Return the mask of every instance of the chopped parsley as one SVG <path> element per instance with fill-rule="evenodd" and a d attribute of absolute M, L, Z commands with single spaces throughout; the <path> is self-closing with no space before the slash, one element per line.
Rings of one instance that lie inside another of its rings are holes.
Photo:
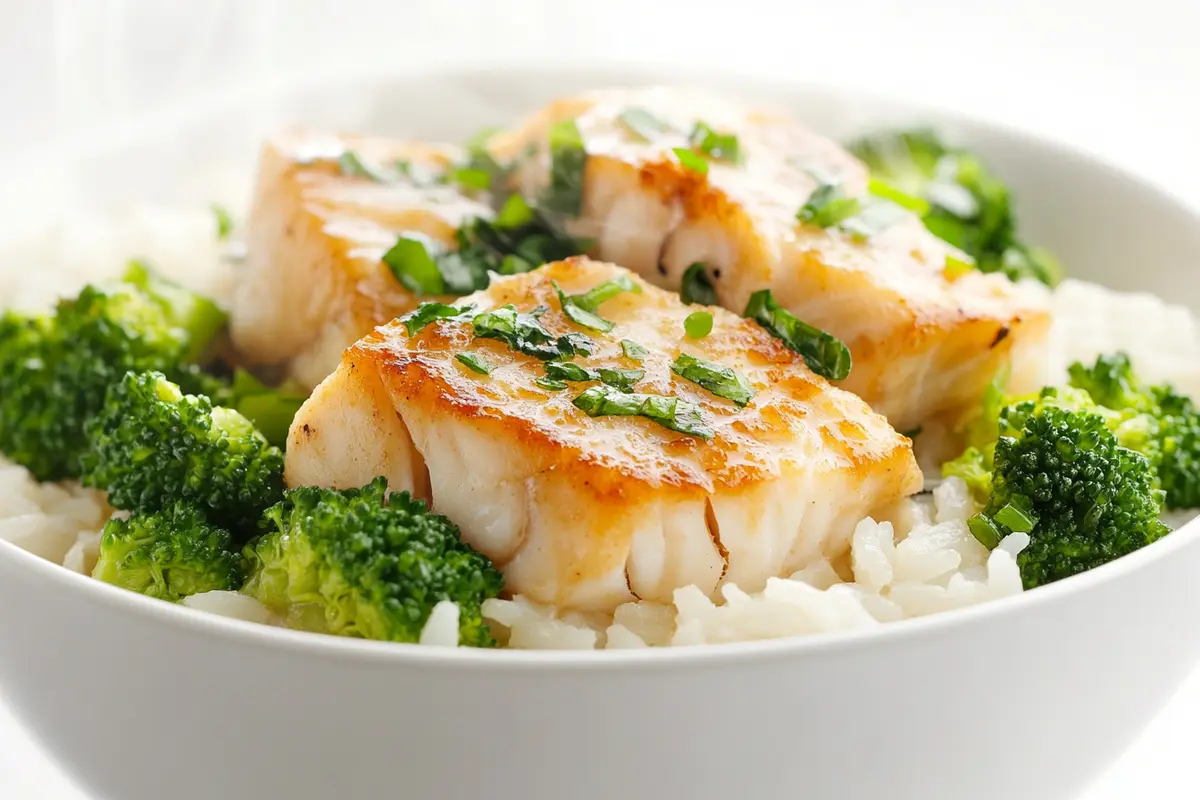
<path fill-rule="evenodd" d="M 466 306 L 458 307 L 438 302 L 424 302 L 419 305 L 417 309 L 400 318 L 400 322 L 404 325 L 410 336 L 414 336 L 436 319 L 446 319 L 464 316 L 473 310 L 473 306 Z"/>
<path fill-rule="evenodd" d="M 670 430 L 704 439 L 711 439 L 716 433 L 705 421 L 698 406 L 683 399 L 651 394 L 625 393 L 604 385 L 599 385 L 590 388 L 573 400 L 574 405 L 592 417 L 607 416 L 639 416 L 649 419 Z"/>
<path fill-rule="evenodd" d="M 504 342 L 513 350 L 546 361 L 572 357 L 578 354 L 589 355 L 593 350 L 592 342 L 587 337 L 577 334 L 555 337 L 542 326 L 538 318 L 548 310 L 545 306 L 540 306 L 529 313 L 520 313 L 510 304 L 477 315 L 472 322 L 474 335 L 479 338 L 493 339 Z"/>
<path fill-rule="evenodd" d="M 554 290 L 558 295 L 564 314 L 575 323 L 587 328 L 602 332 L 612 331 L 614 323 L 594 313 L 602 303 L 620 294 L 627 292 L 637 294 L 642 294 L 642 287 L 624 274 L 597 285 L 583 294 L 573 295 L 566 295 L 557 284 L 553 282 Z"/>
<path fill-rule="evenodd" d="M 402 286 L 418 296 L 438 295 L 446 293 L 447 285 L 444 275 L 438 264 L 430 254 L 427 243 L 432 244 L 432 240 L 423 241 L 411 236 L 401 236 L 393 246 L 383 255 L 382 260 Z"/>
<path fill-rule="evenodd" d="M 859 213 L 861 206 L 859 199 L 844 195 L 840 185 L 829 183 L 820 183 L 797 213 L 797 219 L 821 228 L 830 228 Z"/>
<path fill-rule="evenodd" d="M 567 389 L 567 383 L 565 382 L 544 377 L 540 377 L 535 379 L 534 383 L 538 386 L 549 391 L 559 391 Z"/>
<path fill-rule="evenodd" d="M 389 176 L 383 172 L 363 161 L 355 151 L 348 149 L 343 151 L 337 160 L 337 166 L 342 175 L 349 177 L 363 177 L 375 182 L 384 183 L 389 182 Z"/>
<path fill-rule="evenodd" d="M 619 118 L 622 123 L 636 135 L 647 142 L 652 141 L 662 135 L 671 131 L 671 127 L 665 122 L 656 117 L 647 110 L 639 107 L 629 107 L 620 113 Z"/>
<path fill-rule="evenodd" d="M 468 188 L 479 189 L 491 188 L 502 189 L 507 182 L 510 169 L 499 163 L 487 149 L 486 145 L 497 130 L 493 128 L 480 131 L 467 144 L 468 161 L 458 171 L 468 173 L 466 182 L 460 176 L 457 181 Z"/>
<path fill-rule="evenodd" d="M 718 301 L 716 292 L 707 272 L 707 265 L 702 262 L 696 262 L 689 266 L 683 276 L 681 284 L 681 297 L 684 302 L 689 304 L 716 305 Z"/>
<path fill-rule="evenodd" d="M 841 380 L 847 377 L 851 369 L 852 361 L 850 351 L 841 340 L 798 319 L 775 302 L 769 288 L 754 293 L 750 298 L 743 316 L 755 321 L 772 335 L 779 339 L 790 349 L 800 354 L 813 372 L 831 380 Z"/>
<path fill-rule="evenodd" d="M 549 131 L 549 146 L 551 159 L 550 184 L 540 199 L 540 206 L 547 210 L 572 216 L 578 216 L 582 208 L 582 196 L 587 156 L 581 134 L 574 120 L 564 120 L 554 124 Z"/>
<path fill-rule="evenodd" d="M 460 353 L 455 355 L 455 359 L 473 371 L 480 374 L 489 375 L 493 369 L 493 365 L 478 355 L 471 353 Z"/>
<path fill-rule="evenodd" d="M 682 352 L 671 366 L 672 372 L 687 380 L 693 382 L 717 396 L 730 400 L 740 407 L 744 407 L 755 396 L 755 391 L 745 376 L 726 366 L 717 363 L 696 358 Z"/>
<path fill-rule="evenodd" d="M 741 157 L 739 141 L 736 135 L 727 133 L 719 133 L 703 122 L 697 122 L 689 136 L 689 141 L 695 149 L 711 158 L 736 164 L 741 162 Z"/>
<path fill-rule="evenodd" d="M 685 319 L 684 326 L 687 336 L 693 339 L 705 338 L 712 330 L 714 321 L 711 313 L 704 311 L 699 311 L 691 314 Z"/>
<path fill-rule="evenodd" d="M 582 382 L 599 382 L 623 390 L 629 390 L 646 375 L 643 369 L 628 370 L 604 367 L 596 369 L 586 368 L 576 363 L 555 361 L 545 364 L 547 378 L 557 381 Z"/>
<path fill-rule="evenodd" d="M 622 339 L 620 343 L 624 357 L 632 360 L 641 362 L 649 355 L 649 351 L 644 347 L 639 344 L 628 339 Z"/>
<path fill-rule="evenodd" d="M 858 213 L 842 221 L 840 227 L 849 234 L 854 240 L 862 242 L 879 233 L 903 221 L 907 216 L 906 211 L 896 204 L 887 200 L 876 199 L 863 204 Z"/>
<path fill-rule="evenodd" d="M 463 187 L 470 190 L 486 190 L 490 188 L 492 180 L 492 174 L 486 170 L 467 166 L 454 168 L 450 174 L 451 180 Z"/>
<path fill-rule="evenodd" d="M 234 223 L 232 217 L 226 208 L 219 204 L 213 203 L 211 209 L 216 223 L 217 233 L 217 239 L 223 241 L 228 239 L 232 234 L 234 227 Z"/>
<path fill-rule="evenodd" d="M 867 188 L 872 195 L 889 201 L 921 216 L 927 214 L 930 210 L 931 206 L 929 201 L 921 197 L 910 194 L 891 184 L 879 178 L 871 177 Z"/>
<path fill-rule="evenodd" d="M 384 262 L 402 285 L 419 296 L 446 294 L 465 295 L 488 287 L 491 273 L 510 275 L 529 271 L 545 263 L 585 253 L 585 243 L 555 233 L 528 205 L 519 195 L 511 195 L 494 222 L 479 218 L 468 219 L 456 233 L 457 246 L 454 250 L 421 234 L 406 233 L 400 236 L 397 242 L 383 257 Z"/>
<path fill-rule="evenodd" d="M 671 149 L 679 161 L 682 166 L 689 170 L 697 173 L 701 175 L 707 175 L 709 165 L 707 160 L 699 154 L 688 148 L 680 147 L 676 147 Z"/>
<path fill-rule="evenodd" d="M 975 270 L 975 266 L 972 262 L 947 254 L 942 272 L 944 278 L 949 281 L 953 282 L 963 277 L 967 274 Z"/>

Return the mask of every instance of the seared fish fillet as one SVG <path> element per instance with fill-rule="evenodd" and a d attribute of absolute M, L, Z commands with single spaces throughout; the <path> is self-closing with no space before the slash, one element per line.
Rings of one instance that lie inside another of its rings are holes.
<path fill-rule="evenodd" d="M 377 325 L 414 308 L 420 301 L 400 284 L 380 260 L 402 233 L 419 234 L 453 249 L 456 229 L 469 218 L 494 216 L 486 197 L 470 198 L 452 184 L 437 181 L 435 177 L 464 157 L 459 148 L 291 130 L 268 141 L 261 152 L 256 191 L 247 225 L 247 260 L 234 293 L 231 322 L 234 344 L 247 359 L 258 364 L 287 364 L 290 375 L 310 389 L 336 368 L 343 350 Z M 371 174 L 387 176 L 376 181 Z"/>
<path fill-rule="evenodd" d="M 855 368 L 840 386 L 863 397 L 899 429 L 907 430 L 938 414 L 970 408 L 1002 367 L 1010 366 L 1014 390 L 1032 389 L 1038 380 L 1035 353 L 1048 332 L 1047 293 L 1039 286 L 1016 286 L 1001 276 L 946 268 L 948 256 L 966 258 L 926 230 L 917 216 L 891 205 L 892 221 L 864 241 L 845 229 L 798 222 L 797 214 L 821 183 L 837 184 L 846 196 L 864 198 L 868 185 L 866 168 L 839 145 L 812 132 L 785 115 L 747 109 L 700 91 L 654 87 L 599 91 L 555 102 L 511 131 L 493 137 L 490 147 L 500 157 L 518 159 L 517 184 L 528 195 L 540 198 L 551 183 L 550 142 L 556 123 L 574 120 L 586 154 L 580 209 L 563 222 L 574 235 L 598 240 L 592 256 L 623 265 L 657 285 L 678 291 L 688 266 L 703 261 L 720 305 L 742 314 L 752 293 L 768 287 L 781 307 L 848 343 Z M 706 175 L 687 167 L 672 149 L 693 147 L 688 136 L 699 122 L 718 134 L 735 134 L 738 159 L 696 156 L 707 163 Z"/>
<path fill-rule="evenodd" d="M 766 580 L 845 551 L 854 526 L 865 515 L 921 488 L 922 478 L 908 441 L 858 397 L 831 386 L 755 323 L 714 307 L 712 332 L 699 339 L 685 335 L 685 319 L 698 309 L 610 264 L 579 257 L 503 279 L 455 304 L 475 307 L 459 317 L 437 319 L 410 336 L 404 319 L 377 329 L 345 352 L 341 365 L 316 391 L 294 420 L 287 453 L 288 484 L 348 488 L 385 474 L 394 490 L 414 490 L 460 526 L 465 539 L 504 570 L 509 591 L 568 608 L 606 611 L 635 598 L 669 602 L 674 589 L 693 583 L 712 594 L 724 580 L 751 591 L 762 588 Z M 505 341 L 477 336 L 482 323 L 474 314 L 509 305 L 537 320 L 552 342 L 567 334 L 586 334 L 594 353 L 576 355 L 569 368 L 643 370 L 623 375 L 626 391 L 677 403 L 666 418 L 681 433 L 645 416 L 589 416 L 584 395 L 620 391 L 591 378 L 555 389 L 544 383 L 553 364 L 515 350 Z M 564 314 L 554 283 L 568 296 L 583 294 L 611 280 L 627 280 L 633 288 L 604 301 L 593 313 L 616 325 L 606 332 L 582 327 Z M 671 368 L 681 354 L 735 371 L 712 391 Z"/>

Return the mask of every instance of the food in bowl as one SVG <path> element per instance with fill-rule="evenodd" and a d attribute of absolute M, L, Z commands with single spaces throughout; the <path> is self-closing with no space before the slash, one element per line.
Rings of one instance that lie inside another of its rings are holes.
<path fill-rule="evenodd" d="M 121 279 L 94 282 L 47 314 L 7 311 L 0 323 L 0 447 L 15 500 L 1 535 L 96 578 L 162 600 L 313 632 L 439 645 L 616 648 L 719 643 L 866 627 L 1012 595 L 1107 563 L 1170 534 L 1162 513 L 1200 506 L 1200 415 L 1181 389 L 1200 358 L 1192 315 L 1157 300 L 1128 298 L 1062 277 L 1054 260 L 1020 238 L 1006 187 L 977 156 L 926 131 L 882 131 L 842 147 L 778 112 L 756 112 L 705 93 L 659 88 L 602 91 L 563 101 L 463 148 L 291 130 L 266 145 L 244 231 L 220 214 L 217 236 L 244 241 L 246 254 L 213 252 L 212 284 L 195 271 L 176 281 L 137 261 Z M 1095 325 L 1110 332 L 1106 353 L 1090 350 Z"/>

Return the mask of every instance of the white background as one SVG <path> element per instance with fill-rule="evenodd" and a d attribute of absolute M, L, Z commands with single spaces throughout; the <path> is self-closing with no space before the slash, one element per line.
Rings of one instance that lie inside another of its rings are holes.
<path fill-rule="evenodd" d="M 335 0 L 241 0 L 201 2 L 155 0 L 0 0 L 0 164 L 21 159 L 22 149 L 121 115 L 153 111 L 232 86 L 353 67 L 436 69 L 444 64 L 536 62 L 570 59 L 690 64 L 890 94 L 956 108 L 1070 141 L 1138 172 L 1200 209 L 1200 0 L 903 0 L 632 0 Z M 1200 738 L 1200 672 L 1086 800 L 1193 800 L 1200 795 L 1200 778 L 1192 768 Z M 24 735 L 0 705 L 0 798 L 7 800 L 82 800 Z"/>

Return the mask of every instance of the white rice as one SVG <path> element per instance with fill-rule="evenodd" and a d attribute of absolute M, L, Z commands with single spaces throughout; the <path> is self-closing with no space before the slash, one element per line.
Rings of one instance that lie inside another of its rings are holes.
<path fill-rule="evenodd" d="M 522 598 L 487 600 L 483 611 L 503 645 L 526 649 L 621 649 L 746 641 L 873 627 L 887 622 L 941 612 L 1019 593 L 1022 587 L 1015 559 L 1029 537 L 1014 533 L 990 554 L 969 532 L 965 520 L 976 511 L 960 479 L 943 481 L 932 494 L 905 501 L 857 525 L 847 559 L 818 562 L 786 578 L 771 579 L 763 590 L 750 595 L 729 584 L 714 601 L 692 586 L 676 591 L 671 605 L 642 602 L 624 604 L 611 615 L 560 613 Z M 130 257 L 141 257 L 186 285 L 220 299 L 227 298 L 234 270 L 214 235 L 214 218 L 208 209 L 180 211 L 140 209 L 119 222 L 76 220 L 69 227 L 9 245 L 0 259 L 0 296 L 7 307 L 42 308 L 88 281 L 118 275 Z M 1148 379 L 1173 381 L 1186 391 L 1200 391 L 1200 331 L 1191 313 L 1153 296 L 1120 294 L 1082 281 L 1067 280 L 1052 294 L 1055 323 L 1047 351 L 1047 383 L 1061 383 L 1068 363 L 1118 349 L 1128 350 Z M 100 529 L 112 514 L 102 494 L 73 484 L 38 485 L 25 470 L 0 458 L 0 538 L 75 571 L 89 575 L 97 559 Z M 212 592 L 186 599 L 183 605 L 215 614 L 266 624 L 283 624 L 258 602 L 233 592 Z M 445 601 L 436 607 L 419 639 L 426 646 L 456 646 L 459 608 Z M 234 190 L 222 198 L 228 208 L 240 208 L 246 192 Z"/>

